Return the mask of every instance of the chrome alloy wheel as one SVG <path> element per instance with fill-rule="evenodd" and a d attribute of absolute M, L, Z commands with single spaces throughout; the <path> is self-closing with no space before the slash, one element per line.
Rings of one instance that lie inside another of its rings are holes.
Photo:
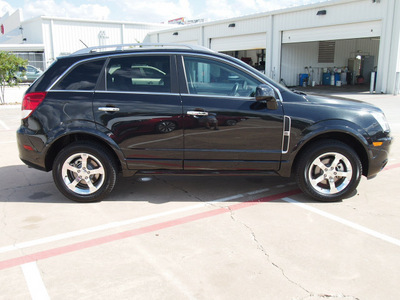
<path fill-rule="evenodd" d="M 62 166 L 61 172 L 62 178 L 64 182 L 68 189 L 77 194 L 82 195 L 87 195 L 92 194 L 99 190 L 102 186 L 104 182 L 105 178 L 105 170 L 103 166 L 99 160 L 94 156 L 87 153 L 75 153 L 66 159 Z"/>
<path fill-rule="evenodd" d="M 317 192 L 326 195 L 332 195 L 340 192 L 346 188 L 350 184 L 353 174 L 352 166 L 348 158 L 341 154 L 336 152 L 328 152 L 320 155 L 312 162 L 308 170 L 308 178 L 311 185 Z"/>

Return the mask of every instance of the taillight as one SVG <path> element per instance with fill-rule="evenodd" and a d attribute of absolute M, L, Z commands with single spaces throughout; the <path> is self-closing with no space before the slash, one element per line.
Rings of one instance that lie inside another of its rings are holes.
<path fill-rule="evenodd" d="M 45 92 L 32 92 L 34 93 L 29 93 L 24 96 L 22 104 L 22 113 L 21 118 L 24 119 L 30 116 L 32 113 L 39 105 L 45 98 L 47 93 Z"/>

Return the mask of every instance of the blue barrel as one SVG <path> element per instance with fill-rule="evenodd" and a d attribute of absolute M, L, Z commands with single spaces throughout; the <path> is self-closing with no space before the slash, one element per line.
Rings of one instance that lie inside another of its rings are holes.
<path fill-rule="evenodd" d="M 305 82 L 306 86 L 307 85 L 309 76 L 308 74 L 299 74 L 299 86 L 303 86 Z"/>
<path fill-rule="evenodd" d="M 330 73 L 323 73 L 323 77 L 322 81 L 323 85 L 330 85 L 330 81 L 331 75 Z"/>
<path fill-rule="evenodd" d="M 341 81 L 341 73 L 335 73 L 335 85 L 337 85 L 337 82 Z"/>

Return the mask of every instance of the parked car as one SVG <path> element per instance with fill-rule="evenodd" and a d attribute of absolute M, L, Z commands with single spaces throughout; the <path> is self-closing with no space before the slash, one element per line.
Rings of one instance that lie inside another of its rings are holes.
<path fill-rule="evenodd" d="M 23 67 L 19 67 L 19 71 L 14 74 L 14 76 L 8 81 L 13 85 L 15 85 L 22 82 L 26 82 L 27 81 L 27 77 L 25 73 L 25 68 Z"/>
<path fill-rule="evenodd" d="M 32 82 L 36 80 L 38 78 L 43 74 L 43 71 L 38 68 L 37 68 L 33 66 L 29 65 L 26 67 L 25 74 L 27 78 L 26 81 L 28 82 Z"/>
<path fill-rule="evenodd" d="M 375 106 L 356 101 L 312 96 L 293 92 L 271 80 L 263 74 L 237 59 L 204 48 L 180 45 L 138 45 L 119 45 L 117 50 L 89 48 L 59 59 L 36 81 L 27 90 L 22 103 L 22 122 L 17 134 L 20 159 L 29 166 L 46 171 L 52 171 L 56 186 L 66 197 L 79 202 L 90 202 L 102 200 L 113 190 L 119 172 L 124 176 L 148 174 L 254 175 L 278 175 L 288 177 L 293 174 L 302 192 L 319 201 L 336 201 L 351 195 L 358 185 L 362 175 L 372 179 L 387 163 L 391 139 L 389 126 L 382 111 Z M 150 80 L 141 80 L 144 70 L 151 70 Z M 236 126 L 216 127 L 223 124 Z"/>
<path fill-rule="evenodd" d="M 33 66 L 29 65 L 25 67 L 20 67 L 19 70 L 12 79 L 11 79 L 14 84 L 21 82 L 33 82 L 43 74 L 43 71 Z"/>

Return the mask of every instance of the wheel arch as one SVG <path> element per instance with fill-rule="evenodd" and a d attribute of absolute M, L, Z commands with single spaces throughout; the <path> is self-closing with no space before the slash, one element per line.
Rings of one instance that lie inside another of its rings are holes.
<path fill-rule="evenodd" d="M 113 158 L 117 166 L 119 172 L 124 170 L 126 167 L 121 164 L 121 161 L 123 161 L 123 155 L 114 144 L 113 147 L 110 143 L 103 138 L 93 134 L 81 132 L 74 132 L 66 135 L 61 136 L 53 142 L 49 148 L 46 153 L 45 166 L 46 170 L 48 171 L 52 170 L 53 164 L 56 157 L 60 150 L 64 148 L 70 144 L 74 142 L 81 141 L 90 141 L 94 143 L 99 144 L 106 148 L 113 156 Z"/>
<path fill-rule="evenodd" d="M 359 158 L 361 162 L 362 166 L 362 175 L 367 176 L 369 167 L 368 156 L 366 148 L 360 140 L 356 137 L 348 133 L 343 132 L 339 132 L 326 132 L 313 137 L 302 144 L 300 149 L 297 152 L 294 158 L 294 162 L 292 165 L 292 175 L 296 168 L 301 156 L 311 147 L 316 143 L 322 140 L 336 140 L 344 143 L 351 147 L 355 151 Z"/>

